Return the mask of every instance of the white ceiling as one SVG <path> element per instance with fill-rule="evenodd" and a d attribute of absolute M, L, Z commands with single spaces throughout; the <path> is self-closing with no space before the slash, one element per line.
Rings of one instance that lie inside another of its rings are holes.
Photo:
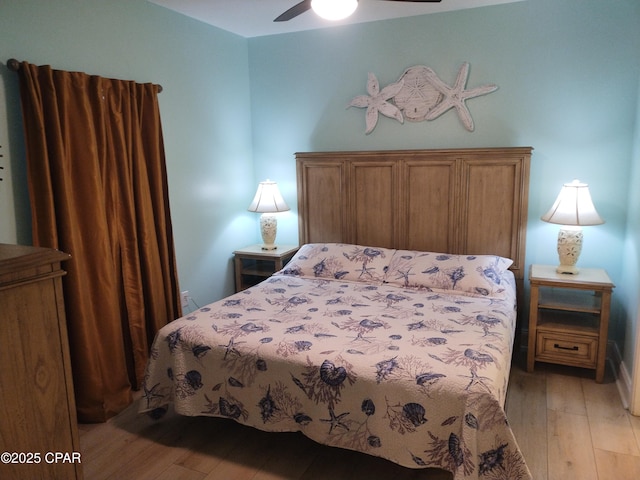
<path fill-rule="evenodd" d="M 286 22 L 272 22 L 276 17 L 299 2 L 301 0 L 147 0 L 153 3 L 247 38 L 335 26 L 426 14 L 515 2 L 524 0 L 443 0 L 439 3 L 394 2 L 379 0 L 359 0 L 360 4 L 355 13 L 348 19 L 337 22 L 326 21 L 316 16 L 312 11 L 308 11 L 297 17 Z"/>

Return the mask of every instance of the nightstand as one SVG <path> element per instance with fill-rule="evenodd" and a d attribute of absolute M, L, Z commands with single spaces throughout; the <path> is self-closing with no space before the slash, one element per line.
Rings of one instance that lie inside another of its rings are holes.
<path fill-rule="evenodd" d="M 605 270 L 581 268 L 579 274 L 575 275 L 556 273 L 555 266 L 532 265 L 529 273 L 530 291 L 529 328 L 528 337 L 527 370 L 532 373 L 536 361 L 560 364 L 591 369 L 595 369 L 595 382 L 602 383 L 604 376 L 611 297 L 614 286 Z"/>
<path fill-rule="evenodd" d="M 286 263 L 295 255 L 299 248 L 298 246 L 283 245 L 274 250 L 262 250 L 262 244 L 257 244 L 234 251 L 235 280 L 236 292 L 238 292 L 256 284 L 283 268 Z"/>

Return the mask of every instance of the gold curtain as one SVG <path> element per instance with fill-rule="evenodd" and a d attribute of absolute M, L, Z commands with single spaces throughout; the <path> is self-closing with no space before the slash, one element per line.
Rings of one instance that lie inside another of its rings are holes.
<path fill-rule="evenodd" d="M 150 345 L 158 329 L 181 314 L 168 195 L 163 141 L 157 96 L 159 86 L 104 78 L 77 72 L 66 72 L 22 62 L 18 70 L 27 150 L 28 178 L 32 215 L 33 241 L 35 245 L 60 249 L 73 257 L 65 265 L 68 273 L 64 280 L 65 306 L 68 325 L 74 384 L 79 421 L 100 423 L 119 412 L 131 402 L 132 390 L 141 385 Z"/>

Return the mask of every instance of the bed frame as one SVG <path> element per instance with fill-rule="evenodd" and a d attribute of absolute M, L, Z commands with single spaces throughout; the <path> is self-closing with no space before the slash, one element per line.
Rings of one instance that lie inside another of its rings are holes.
<path fill-rule="evenodd" d="M 510 148 L 494 148 L 296 153 L 300 244 L 329 242 L 348 243 L 393 248 L 469 254 L 496 254 L 513 260 L 512 270 L 516 278 L 520 297 L 525 270 L 525 250 L 531 146 Z"/>
<path fill-rule="evenodd" d="M 167 402 L 180 401 L 180 414 L 224 416 L 269 431 L 268 419 L 287 422 L 276 428 L 300 430 L 324 443 L 376 454 L 386 423 L 401 436 L 426 422 L 424 406 L 409 399 L 421 399 L 438 380 L 450 375 L 458 386 L 452 398 L 462 404 L 432 423 L 446 429 L 425 439 L 425 450 L 416 453 L 432 456 L 433 464 L 451 470 L 459 478 L 473 478 L 466 473 L 487 473 L 505 460 L 512 478 L 530 478 L 501 410 L 508 379 L 508 327 L 512 326 L 511 296 L 480 298 L 470 308 L 456 303 L 455 292 L 429 296 L 420 288 L 405 288 L 403 281 L 382 286 L 382 276 L 361 278 L 364 271 L 387 272 L 395 253 L 373 249 L 369 254 L 350 245 L 333 249 L 309 246 L 288 264 L 289 271 L 165 326 L 157 335 L 147 370 L 141 411 L 165 410 Z M 530 148 L 308 153 L 296 153 L 297 163 L 301 243 L 346 243 L 391 248 L 474 254 L 495 254 L 512 258 L 514 275 L 523 281 Z M 383 457 L 414 468 L 427 465 L 400 443 L 401 455 L 390 445 Z M 485 386 L 478 370 L 489 364 L 497 383 L 492 388 Z M 400 394 L 387 389 L 375 397 L 376 383 L 401 385 Z M 343 389 L 359 380 L 348 402 L 341 404 Z M 488 343 L 476 340 L 496 326 L 501 326 Z M 421 301 L 432 302 L 433 315 L 423 315 Z M 486 435 L 482 451 L 470 452 L 479 447 L 476 436 Z M 465 432 L 476 447 L 461 447 Z M 373 397 L 379 408 L 387 412 L 369 420 L 376 410 Z M 321 431 L 320 422 L 328 423 L 328 434 Z M 496 309 L 495 318 L 480 313 Z M 472 380 L 465 388 L 458 376 Z M 403 252 L 400 257 L 409 263 L 412 256 Z M 494 398 L 485 397 L 485 387 L 493 392 Z M 473 313 L 457 313 L 466 307 Z M 407 349 L 400 351 L 403 337 Z M 308 432 L 299 425 L 312 425 Z M 330 282 L 330 276 L 344 281 Z M 473 332 L 465 337 L 465 327 Z M 377 427 L 369 431 L 369 421 Z"/>

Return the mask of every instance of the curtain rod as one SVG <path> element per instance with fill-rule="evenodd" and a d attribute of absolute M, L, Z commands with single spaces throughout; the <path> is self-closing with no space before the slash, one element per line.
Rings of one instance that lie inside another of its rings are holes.
<path fill-rule="evenodd" d="M 20 63 L 17 59 L 12 58 L 7 61 L 7 66 L 11 71 L 18 72 L 20 68 Z M 157 85 L 158 87 L 158 93 L 161 93 L 163 89 L 161 85 Z"/>

